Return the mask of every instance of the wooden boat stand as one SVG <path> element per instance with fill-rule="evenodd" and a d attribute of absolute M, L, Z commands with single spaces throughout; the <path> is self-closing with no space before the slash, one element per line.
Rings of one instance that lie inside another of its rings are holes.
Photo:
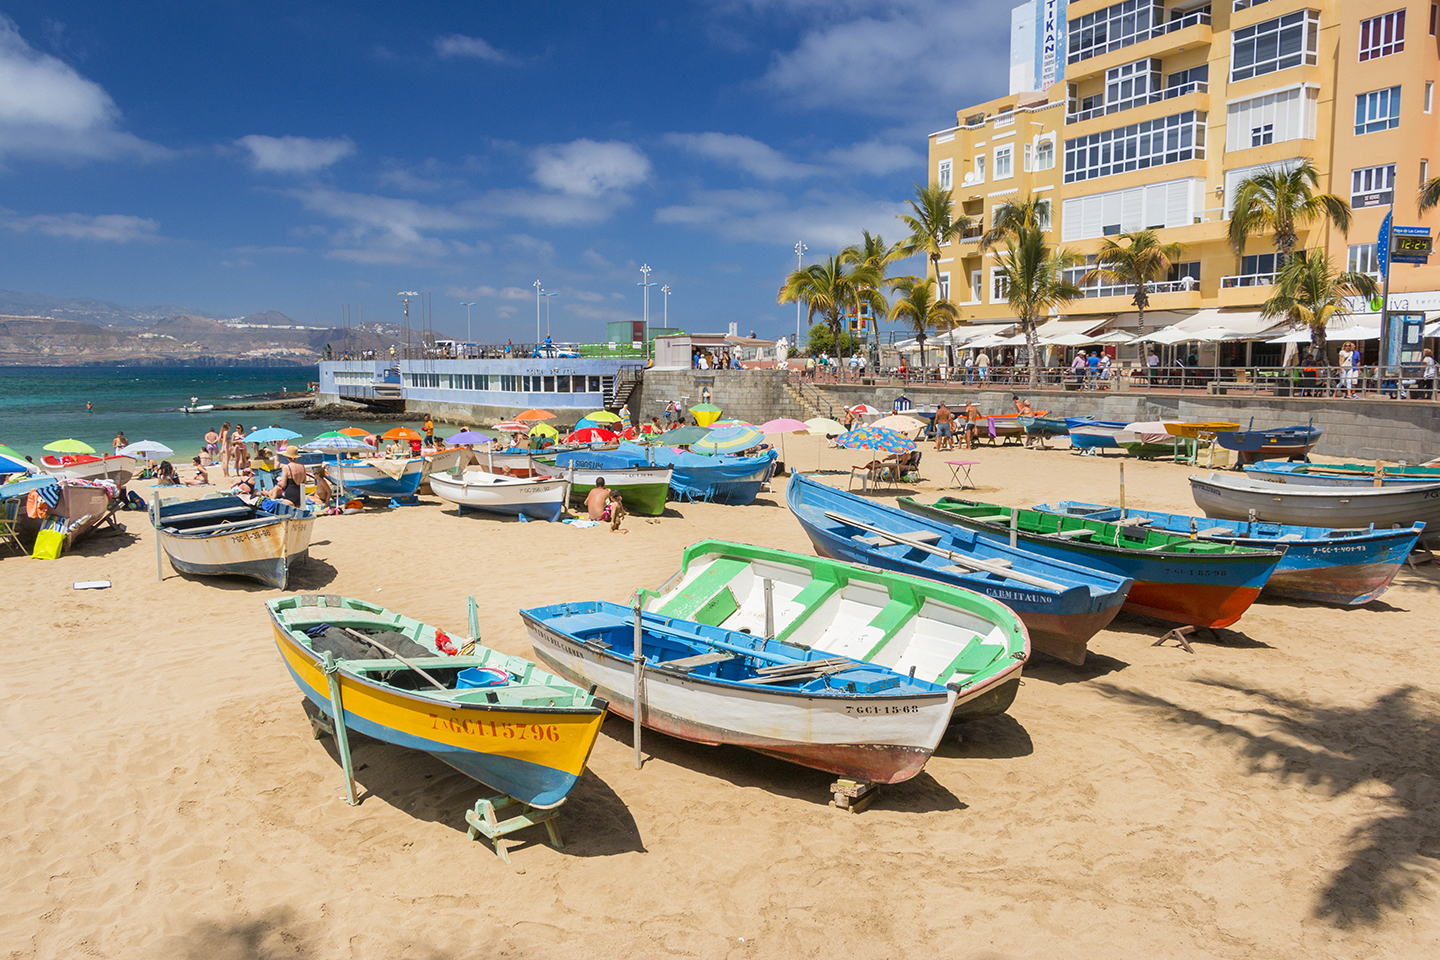
<path fill-rule="evenodd" d="M 830 806 L 853 813 L 860 813 L 870 805 L 877 793 L 876 784 L 872 783 L 841 778 L 829 786 L 834 798 L 829 802 Z"/>
<path fill-rule="evenodd" d="M 543 810 L 538 810 L 515 798 L 503 794 L 478 800 L 474 809 L 466 812 L 465 816 L 468 826 L 468 836 L 472 840 L 483 834 L 493 845 L 497 856 L 508 865 L 512 863 L 505 846 L 504 837 L 512 833 L 536 825 L 545 824 L 551 846 L 557 849 L 564 848 L 555 820 L 559 814 L 559 807 Z M 502 820 L 497 814 L 508 812 L 518 807 L 519 811 Z"/>
<path fill-rule="evenodd" d="M 1190 635 L 1201 629 L 1205 629 L 1213 639 L 1219 641 L 1218 635 L 1211 628 L 1203 628 L 1192 625 L 1186 625 L 1172 629 L 1161 636 L 1152 646 L 1161 646 L 1173 638 L 1184 651 L 1193 655 L 1194 651 L 1188 639 Z"/>

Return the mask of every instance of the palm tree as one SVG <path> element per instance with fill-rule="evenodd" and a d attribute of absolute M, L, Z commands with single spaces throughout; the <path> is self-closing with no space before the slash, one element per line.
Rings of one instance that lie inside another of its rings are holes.
<path fill-rule="evenodd" d="M 1419 195 L 1419 212 L 1423 214 L 1432 208 L 1440 205 L 1440 175 L 1426 181 Z"/>
<path fill-rule="evenodd" d="M 863 230 L 861 243 L 844 248 L 840 255 L 842 260 L 850 264 L 870 269 L 875 275 L 877 288 L 883 284 L 897 289 L 903 282 L 915 279 L 910 277 L 889 278 L 887 274 L 890 264 L 907 256 L 903 241 L 887 245 L 882 236 Z M 874 315 L 877 323 L 883 311 Z M 873 329 L 878 337 L 878 325 Z"/>
<path fill-rule="evenodd" d="M 1269 319 L 1285 319 L 1295 325 L 1308 327 L 1317 357 L 1322 355 L 1326 344 L 1326 326 L 1329 319 L 1346 314 L 1345 301 L 1351 297 L 1373 298 L 1378 292 L 1373 278 L 1365 274 L 1350 271 L 1334 272 L 1328 258 L 1321 251 L 1301 251 L 1281 264 L 1275 280 L 1276 291 L 1262 307 L 1262 317 Z"/>
<path fill-rule="evenodd" d="M 871 267 L 864 266 L 850 267 L 841 256 L 831 256 L 822 263 L 817 263 L 791 273 L 777 294 L 777 302 L 783 304 L 799 301 L 807 303 L 809 320 L 813 323 L 817 313 L 828 323 L 835 344 L 839 345 L 842 324 L 847 313 L 858 312 L 861 302 L 870 304 L 874 315 L 881 315 L 889 308 L 878 289 L 878 277 Z"/>
<path fill-rule="evenodd" d="M 1229 240 L 1237 255 L 1243 255 L 1245 245 L 1250 236 L 1264 232 L 1273 233 L 1275 246 L 1282 259 L 1288 258 L 1298 243 L 1297 228 L 1306 224 L 1328 220 L 1346 234 L 1351 222 L 1351 209 L 1346 201 L 1334 194 L 1318 194 L 1319 177 L 1312 161 L 1307 159 L 1289 171 L 1276 167 L 1267 168 L 1242 180 L 1237 186 L 1230 220 Z"/>
<path fill-rule="evenodd" d="M 1033 226 L 1022 226 L 1005 237 L 1006 252 L 998 256 L 998 265 L 1006 271 L 1006 299 L 1019 319 L 1026 338 L 1030 370 L 1030 385 L 1032 389 L 1038 387 L 1040 375 L 1039 356 L 1037 338 L 1037 320 L 1083 294 L 1077 285 L 1066 277 L 1066 272 L 1084 264 L 1083 256 L 1069 251 L 1053 251 L 1045 244 L 1042 232 Z"/>
<path fill-rule="evenodd" d="M 1025 199 L 999 205 L 992 210 L 992 228 L 983 234 L 980 240 L 980 249 L 982 253 L 1003 241 L 1007 237 L 1018 236 L 1022 230 L 1031 229 L 1041 232 L 1048 228 L 1050 221 L 1048 200 L 1031 195 Z"/>
<path fill-rule="evenodd" d="M 1132 301 L 1137 309 L 1138 326 L 1143 329 L 1144 312 L 1149 302 L 1148 287 L 1166 275 L 1183 254 L 1185 246 L 1177 242 L 1162 245 L 1154 230 L 1143 230 L 1120 235 L 1118 239 L 1106 238 L 1096 258 L 1096 267 L 1087 272 L 1081 280 L 1082 286 L 1096 280 L 1106 284 L 1134 286 L 1136 291 Z"/>
<path fill-rule="evenodd" d="M 963 214 L 956 218 L 953 214 L 953 195 L 951 190 L 941 188 L 937 183 L 923 188 L 916 184 L 916 198 L 908 201 L 914 215 L 896 214 L 910 230 L 912 234 L 900 244 L 903 257 L 921 253 L 927 255 L 933 267 L 935 281 L 939 283 L 939 262 L 941 258 L 941 248 L 960 238 L 974 223 L 973 219 Z"/>
<path fill-rule="evenodd" d="M 937 299 L 935 295 L 936 285 L 930 278 L 922 279 L 910 277 L 897 281 L 896 288 L 905 295 L 889 310 L 888 319 L 907 323 L 913 331 L 920 348 L 921 369 L 926 367 L 924 347 L 928 328 L 932 327 L 938 332 L 952 328 L 958 323 L 959 313 L 954 303 L 947 299 Z"/>

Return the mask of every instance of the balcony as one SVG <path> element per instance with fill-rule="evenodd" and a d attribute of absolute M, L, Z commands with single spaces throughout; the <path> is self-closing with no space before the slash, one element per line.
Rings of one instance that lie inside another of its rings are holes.
<path fill-rule="evenodd" d="M 1073 124 L 1143 106 L 1160 102 L 1191 93 L 1208 93 L 1208 83 L 1204 81 L 1191 81 L 1138 97 L 1134 97 L 1111 104 L 1107 104 L 1074 113 L 1067 114 L 1065 124 Z"/>
<path fill-rule="evenodd" d="M 1104 76 L 1109 69 L 1141 59 L 1165 57 L 1199 45 L 1207 46 L 1213 41 L 1210 14 L 1197 12 L 1138 33 L 1106 49 L 1098 48 L 1093 52 L 1069 59 L 1065 79 L 1077 83 L 1090 79 Z"/>
<path fill-rule="evenodd" d="M 1125 50 L 1152 39 L 1163 37 L 1194 26 L 1204 26 L 1208 35 L 1212 17 L 1209 12 L 1198 11 L 1135 33 L 1112 44 L 1108 44 L 1106 49 L 1087 53 L 1083 51 L 1069 54 L 1067 64 L 1071 65 L 1082 62 L 1087 59 Z"/>
<path fill-rule="evenodd" d="M 1222 277 L 1221 284 L 1222 289 L 1273 285 L 1276 274 L 1272 273 L 1249 274 L 1235 275 Z"/>

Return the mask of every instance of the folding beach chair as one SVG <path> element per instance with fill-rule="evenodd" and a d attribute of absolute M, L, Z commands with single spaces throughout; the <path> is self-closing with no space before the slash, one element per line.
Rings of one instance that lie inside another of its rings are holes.
<path fill-rule="evenodd" d="M 19 513 L 21 498 L 15 497 L 4 501 L 3 509 L 0 513 L 0 546 L 9 545 L 23 556 L 28 552 L 21 543 L 15 528 Z"/>

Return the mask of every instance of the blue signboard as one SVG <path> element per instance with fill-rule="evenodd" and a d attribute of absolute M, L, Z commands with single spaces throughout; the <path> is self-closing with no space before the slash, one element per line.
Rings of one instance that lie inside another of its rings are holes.
<path fill-rule="evenodd" d="M 1389 262 L 1422 265 L 1427 264 L 1432 248 L 1431 230 L 1427 227 L 1410 227 L 1397 225 L 1392 227 L 1389 245 Z"/>

